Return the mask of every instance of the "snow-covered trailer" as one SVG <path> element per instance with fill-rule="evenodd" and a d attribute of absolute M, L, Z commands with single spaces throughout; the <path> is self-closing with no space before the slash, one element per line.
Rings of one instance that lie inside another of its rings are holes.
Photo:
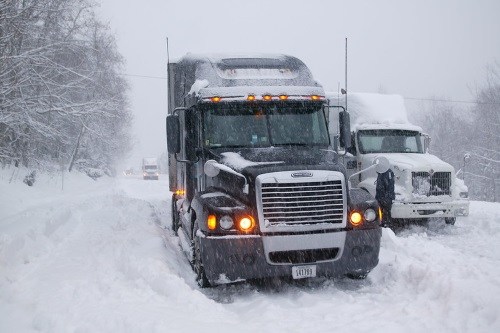
<path fill-rule="evenodd" d="M 169 155 L 170 189 L 172 193 L 172 229 L 178 234 L 181 246 L 191 262 L 199 284 L 203 286 L 256 278 L 287 277 L 299 278 L 346 275 L 362 279 L 378 262 L 381 232 L 377 202 L 365 191 L 348 188 L 345 170 L 331 146 L 327 129 L 324 90 L 313 78 L 308 68 L 297 58 L 281 55 L 222 56 L 189 54 L 178 61 L 169 64 L 169 109 L 167 119 L 167 143 Z M 347 129 L 344 140 L 351 140 Z M 344 112 L 341 117 L 349 116 Z"/>

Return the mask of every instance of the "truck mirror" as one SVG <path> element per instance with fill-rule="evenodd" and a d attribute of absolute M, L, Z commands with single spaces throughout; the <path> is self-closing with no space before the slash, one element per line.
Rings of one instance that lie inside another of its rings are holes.
<path fill-rule="evenodd" d="M 215 177 L 219 174 L 220 170 L 217 166 L 219 164 L 214 160 L 208 160 L 204 165 L 204 173 L 209 177 Z"/>
<path fill-rule="evenodd" d="M 428 134 L 422 133 L 423 138 L 424 152 L 428 152 L 429 148 L 430 148 L 431 138 Z"/>
<path fill-rule="evenodd" d="M 351 140 L 350 121 L 350 117 L 348 112 L 346 111 L 342 111 L 340 112 L 339 113 L 339 127 L 340 131 L 339 142 L 341 148 L 347 149 L 351 147 Z"/>
<path fill-rule="evenodd" d="M 166 125 L 167 143 L 167 147 L 169 154 L 175 154 L 180 152 L 180 126 L 179 117 L 176 115 L 168 115 L 166 119 Z"/>

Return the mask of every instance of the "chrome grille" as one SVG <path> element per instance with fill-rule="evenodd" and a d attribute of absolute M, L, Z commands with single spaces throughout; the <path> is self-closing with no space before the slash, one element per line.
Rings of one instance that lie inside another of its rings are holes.
<path fill-rule="evenodd" d="M 430 173 L 426 172 L 412 172 L 412 177 L 413 193 L 416 194 L 429 196 L 442 195 L 451 195 L 451 172 L 436 172 L 431 175 Z"/>
<path fill-rule="evenodd" d="M 261 190 L 263 216 L 266 224 L 273 225 L 332 223 L 343 223 L 343 207 L 344 207 L 342 182 L 339 180 L 332 180 L 330 181 L 294 183 L 263 183 Z"/>

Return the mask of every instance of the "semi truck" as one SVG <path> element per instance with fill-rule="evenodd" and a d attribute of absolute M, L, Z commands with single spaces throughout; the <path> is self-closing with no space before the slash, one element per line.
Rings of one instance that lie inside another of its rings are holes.
<path fill-rule="evenodd" d="M 467 216 L 469 211 L 468 191 L 463 181 L 457 178 L 454 167 L 428 152 L 430 141 L 429 136 L 423 132 L 422 128 L 409 122 L 403 98 L 399 95 L 367 93 L 350 93 L 346 96 L 328 92 L 329 104 L 347 106 L 351 118 L 352 142 L 351 147 L 346 150 L 343 160 L 352 184 L 375 195 L 377 174 L 373 169 L 363 172 L 358 172 L 372 165 L 375 159 L 382 156 L 388 159 L 395 176 L 395 198 L 391 211 L 392 223 L 396 228 L 409 223 L 427 221 L 432 218 L 441 218 L 448 224 L 454 224 L 458 216 Z"/>
<path fill-rule="evenodd" d="M 158 165 L 157 158 L 153 157 L 149 157 L 147 158 L 143 158 L 142 162 L 142 166 L 143 178 L 145 180 L 149 179 L 158 180 L 159 178 L 159 169 Z"/>
<path fill-rule="evenodd" d="M 348 186 L 345 168 L 333 148 L 327 126 L 327 109 L 324 88 L 315 81 L 306 65 L 297 58 L 284 55 L 250 55 L 236 56 L 187 54 L 179 60 L 168 64 L 168 94 L 169 106 L 166 124 L 169 172 L 169 187 L 172 194 L 172 229 L 179 238 L 180 246 L 190 262 L 201 287 L 252 279 L 281 278 L 299 279 L 303 278 L 344 276 L 363 279 L 378 263 L 381 234 L 379 206 L 368 192 Z M 338 113 L 345 130 L 340 141 L 350 143 L 349 116 L 343 111 Z"/>

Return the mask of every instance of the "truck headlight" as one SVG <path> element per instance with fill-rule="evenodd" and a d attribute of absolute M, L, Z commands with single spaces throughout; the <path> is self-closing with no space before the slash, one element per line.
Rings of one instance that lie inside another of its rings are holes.
<path fill-rule="evenodd" d="M 239 221 L 238 223 L 240 231 L 249 232 L 255 227 L 255 222 L 252 216 L 248 215 L 247 216 L 243 216 Z"/>
<path fill-rule="evenodd" d="M 227 230 L 231 229 L 233 227 L 234 223 L 233 219 L 228 215 L 225 215 L 221 217 L 219 221 L 219 224 L 222 229 Z"/>
<path fill-rule="evenodd" d="M 350 214 L 350 221 L 353 226 L 358 226 L 362 224 L 363 218 L 360 212 L 355 211 Z"/>
<path fill-rule="evenodd" d="M 376 214 L 375 210 L 369 208 L 365 210 L 364 215 L 364 219 L 369 222 L 371 222 L 375 220 L 376 218 Z"/>

